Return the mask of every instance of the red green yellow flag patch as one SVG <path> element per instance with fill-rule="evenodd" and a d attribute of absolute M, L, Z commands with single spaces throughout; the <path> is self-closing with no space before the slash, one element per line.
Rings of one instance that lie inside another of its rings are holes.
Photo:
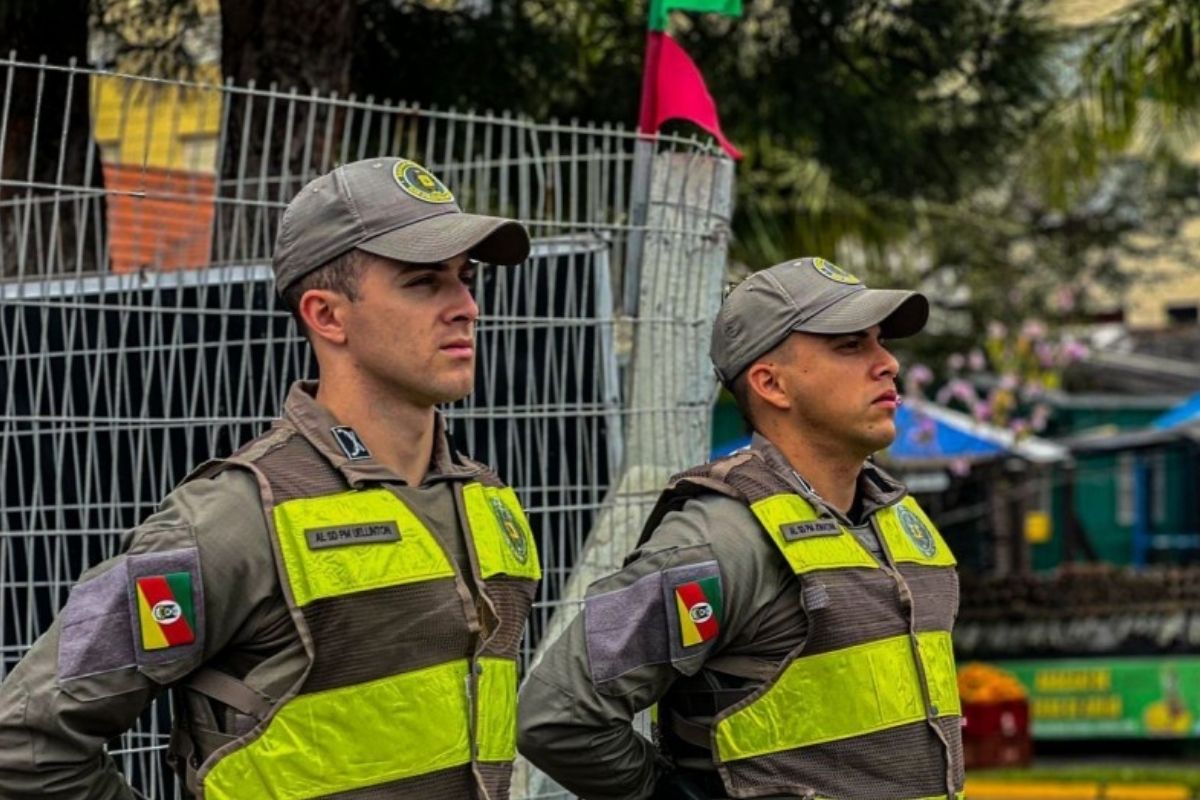
<path fill-rule="evenodd" d="M 709 641 L 718 635 L 723 609 L 723 598 L 719 576 L 712 576 L 676 586 L 675 591 L 682 645 L 687 647 Z"/>
<path fill-rule="evenodd" d="M 191 574 L 187 572 L 178 572 L 162 575 L 141 577 L 136 580 L 138 607 L 143 649 L 149 651 L 191 644 L 195 641 L 195 613 L 193 599 Z"/>

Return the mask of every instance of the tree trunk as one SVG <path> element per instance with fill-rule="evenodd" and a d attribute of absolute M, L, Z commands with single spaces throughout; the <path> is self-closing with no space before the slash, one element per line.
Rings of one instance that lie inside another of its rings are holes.
<path fill-rule="evenodd" d="M 274 88 L 285 97 L 278 98 L 234 92 L 226 97 L 225 134 L 218 170 L 221 180 L 214 258 L 229 264 L 268 258 L 281 209 L 307 181 L 333 167 L 338 159 L 338 144 L 346 127 L 346 110 L 306 99 L 311 92 L 346 94 L 350 91 L 350 74 L 357 12 L 355 0 L 243 0 L 221 3 L 221 57 L 223 77 L 244 88 L 252 81 L 259 90 Z M 286 137 L 288 120 L 292 122 L 292 136 Z M 299 96 L 293 101 L 285 95 L 294 90 Z"/>
<path fill-rule="evenodd" d="M 6 129 L 0 165 L 0 278 L 102 269 L 105 212 L 102 193 L 93 191 L 103 186 L 99 154 L 92 142 L 89 109 L 89 82 L 85 75 L 6 65 L 0 69 L 0 82 L 11 85 L 0 104 L 8 110 L 1 123 Z M 66 66 L 72 58 L 86 67 L 88 36 L 88 0 L 65 0 L 51 3 L 40 0 L 12 0 L 0 4 L 0 57 L 5 58 L 15 49 L 20 60 L 33 61 L 44 55 L 51 66 Z"/>

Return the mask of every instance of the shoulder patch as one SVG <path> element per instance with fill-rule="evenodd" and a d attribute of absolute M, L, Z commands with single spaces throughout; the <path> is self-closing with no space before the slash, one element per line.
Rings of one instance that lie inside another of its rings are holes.
<path fill-rule="evenodd" d="M 202 651 L 204 622 L 204 601 L 198 552 L 195 546 L 176 550 L 135 554 L 127 557 L 127 587 L 129 627 L 138 634 L 134 639 L 134 654 L 138 667 L 151 667 L 183 661 Z"/>
<path fill-rule="evenodd" d="M 663 587 L 670 631 L 671 662 L 692 658 L 705 650 L 704 646 L 717 638 L 724 615 L 723 587 L 718 563 L 714 560 L 670 569 L 663 572 Z"/>
<path fill-rule="evenodd" d="M 60 614 L 57 676 L 60 683 L 125 669 L 180 663 L 201 651 L 203 636 L 203 595 L 196 547 L 120 556 L 110 569 L 76 584 Z"/>
<path fill-rule="evenodd" d="M 142 648 L 147 651 L 178 647 L 195 642 L 195 611 L 191 575 L 187 570 L 138 578 L 136 582 L 136 589 Z"/>

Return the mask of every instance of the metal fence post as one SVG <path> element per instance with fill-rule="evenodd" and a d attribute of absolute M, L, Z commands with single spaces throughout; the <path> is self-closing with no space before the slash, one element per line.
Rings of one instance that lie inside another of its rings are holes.
<path fill-rule="evenodd" d="M 706 458 L 715 379 L 707 354 L 712 322 L 720 303 L 733 203 L 733 163 L 727 159 L 666 151 L 654 157 L 644 247 L 638 284 L 633 356 L 628 373 L 630 396 L 627 411 L 625 466 L 610 492 L 560 598 L 560 603 L 534 655 L 533 665 L 576 615 L 588 584 L 618 568 L 637 541 L 644 519 L 670 475 Z M 554 789 L 549 780 L 521 763 L 514 775 L 514 799 L 549 797 Z M 682 235 L 699 227 L 707 227 L 705 235 Z"/>

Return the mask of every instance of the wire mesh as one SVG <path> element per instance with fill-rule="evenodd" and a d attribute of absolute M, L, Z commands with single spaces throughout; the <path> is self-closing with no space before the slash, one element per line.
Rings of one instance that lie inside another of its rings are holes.
<path fill-rule="evenodd" d="M 531 258 L 517 269 L 481 269 L 475 286 L 481 305 L 476 393 L 446 411 L 461 448 L 492 465 L 519 491 L 539 541 L 545 575 L 522 650 L 527 665 L 557 609 L 577 603 L 567 586 L 599 518 L 621 503 L 632 525 L 648 511 L 654 492 L 615 492 L 650 424 L 685 431 L 687 440 L 662 447 L 655 467 L 680 469 L 707 451 L 710 375 L 673 377 L 703 362 L 716 296 L 711 280 L 680 279 L 699 254 L 716 251 L 723 264 L 729 209 L 710 201 L 725 160 L 704 144 L 663 137 L 643 153 L 671 168 L 657 186 L 657 202 L 669 211 L 634 225 L 634 166 L 642 139 L 610 126 L 539 124 L 507 114 L 476 114 L 350 97 L 157 80 L 0 59 L 0 293 L 0 679 L 53 620 L 80 572 L 120 552 L 121 540 L 196 464 L 228 452 L 269 425 L 291 381 L 315 375 L 315 363 L 289 315 L 276 306 L 269 265 L 276 227 L 286 202 L 308 181 L 342 162 L 380 155 L 402 155 L 422 162 L 450 186 L 465 211 L 518 217 L 536 241 Z M 149 797 L 179 796 L 162 756 L 170 727 L 165 698 L 109 749 L 132 785 Z M 627 275 L 666 283 L 643 294 L 660 300 L 639 310 L 630 306 Z M 628 252 L 632 232 L 656 249 L 660 272 L 637 273 L 638 253 Z M 618 566 L 626 548 L 615 538 L 595 564 Z M 630 383 L 635 372 L 656 376 L 657 391 L 637 391 Z M 673 380 L 690 381 L 699 400 L 661 389 Z"/>

